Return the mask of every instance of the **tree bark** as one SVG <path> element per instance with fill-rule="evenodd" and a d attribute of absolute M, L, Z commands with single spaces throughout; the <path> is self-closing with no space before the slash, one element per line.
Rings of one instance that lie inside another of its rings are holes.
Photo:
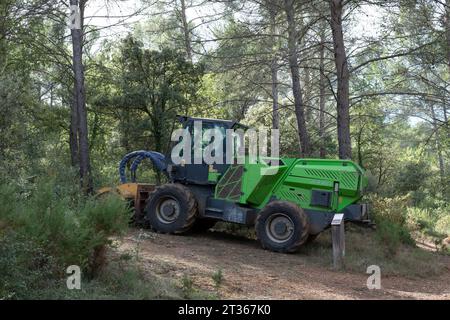
<path fill-rule="evenodd" d="M 6 68 L 7 48 L 7 36 L 6 17 L 10 14 L 8 11 L 8 3 L 1 3 L 0 6 L 0 75 L 3 75 Z"/>
<path fill-rule="evenodd" d="M 84 74 L 84 69 L 82 61 L 82 56 L 83 28 L 82 25 L 80 29 L 71 28 L 71 32 L 73 53 L 72 57 L 73 69 L 75 81 L 75 99 L 77 108 L 78 130 L 78 148 L 79 156 L 80 178 L 80 183 L 82 188 L 85 193 L 91 193 L 93 189 L 92 184 L 89 151 L 87 116 L 85 97 Z M 78 6 L 80 11 L 81 21 L 83 21 L 83 17 L 85 1 L 83 0 L 78 3 L 78 0 L 70 0 L 70 5 Z"/>
<path fill-rule="evenodd" d="M 362 124 L 358 132 L 356 144 L 357 144 L 358 163 L 362 168 L 364 168 L 362 150 L 362 139 L 363 131 L 365 126 L 366 125 Z"/>
<path fill-rule="evenodd" d="M 271 22 L 270 28 L 273 45 L 272 43 L 272 57 L 270 69 L 271 69 L 271 82 L 272 104 L 272 129 L 279 129 L 279 114 L 278 91 L 278 69 L 279 69 L 277 56 L 278 52 L 278 46 L 276 46 L 277 41 L 276 34 L 276 16 L 277 14 L 274 8 L 270 8 L 270 16 Z"/>
<path fill-rule="evenodd" d="M 271 71 L 272 93 L 272 128 L 275 129 L 279 129 L 279 113 L 278 92 L 278 68 L 276 59 L 274 58 L 272 61 L 271 67 Z"/>
<path fill-rule="evenodd" d="M 78 114 L 76 97 L 76 93 L 75 88 L 73 91 L 71 105 L 70 123 L 69 138 L 70 151 L 71 159 L 71 163 L 74 168 L 79 166 L 78 140 Z"/>
<path fill-rule="evenodd" d="M 445 3 L 445 30 L 446 38 L 447 46 L 446 44 L 447 61 L 449 69 L 450 69 L 450 0 L 446 0 Z"/>
<path fill-rule="evenodd" d="M 433 123 L 433 127 L 436 138 L 436 149 L 438 158 L 439 168 L 439 173 L 442 191 L 445 191 L 446 187 L 445 176 L 445 165 L 443 156 L 442 151 L 441 143 L 439 135 L 439 128 L 436 117 L 434 106 L 431 106 L 431 112 Z"/>
<path fill-rule="evenodd" d="M 296 27 L 295 17 L 294 0 L 284 0 L 284 8 L 286 13 L 286 17 L 288 25 L 288 57 L 291 74 L 293 95 L 294 97 L 295 113 L 297 121 L 298 131 L 300 143 L 300 153 L 302 157 L 309 157 L 311 152 L 309 137 L 306 126 L 304 104 L 301 89 L 297 49 L 298 37 Z"/>
<path fill-rule="evenodd" d="M 319 128 L 320 148 L 319 152 L 320 154 L 320 158 L 326 158 L 325 137 L 325 104 L 326 100 L 325 93 L 326 84 L 325 73 L 325 30 L 321 30 L 321 35 L 320 42 L 321 40 L 319 56 L 319 73 L 320 71 L 319 80 Z"/>
<path fill-rule="evenodd" d="M 445 31 L 447 46 L 446 44 L 447 62 L 449 71 L 450 73 L 450 0 L 446 0 L 445 3 L 445 27 L 446 33 Z M 443 110 L 445 125 L 445 126 L 447 130 L 447 136 L 450 137 L 449 125 L 447 113 L 448 107 L 447 109 L 446 103 L 444 103 Z"/>
<path fill-rule="evenodd" d="M 184 36 L 185 47 L 187 59 L 192 62 L 192 50 L 190 34 L 189 27 L 187 20 L 186 13 L 186 7 L 185 0 L 180 0 L 181 4 L 181 8 L 180 13 L 183 30 Z"/>
<path fill-rule="evenodd" d="M 334 54 L 337 76 L 337 128 L 338 132 L 339 154 L 339 159 L 351 159 L 352 155 L 350 129 L 349 100 L 349 71 L 347 61 L 347 57 L 344 44 L 342 20 L 343 10 L 343 0 L 329 0 L 330 5 L 331 17 L 330 23 L 332 31 L 334 48 Z"/>
<path fill-rule="evenodd" d="M 304 87 L 303 85 L 304 93 L 305 114 L 305 118 L 306 124 L 310 124 L 312 119 L 313 111 L 311 107 L 311 100 L 312 102 L 311 95 L 311 73 L 307 65 L 305 65 L 304 74 Z"/>

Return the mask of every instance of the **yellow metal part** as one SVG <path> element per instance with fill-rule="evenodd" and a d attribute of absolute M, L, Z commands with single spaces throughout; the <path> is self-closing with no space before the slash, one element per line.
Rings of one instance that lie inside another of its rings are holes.
<path fill-rule="evenodd" d="M 138 187 L 138 183 L 125 183 L 127 184 L 122 184 L 114 188 L 108 187 L 104 187 L 98 190 L 97 192 L 97 196 L 101 196 L 110 193 L 114 193 L 120 195 L 122 198 L 127 199 L 135 199 L 137 194 Z"/>
<path fill-rule="evenodd" d="M 135 220 L 142 220 L 144 213 L 144 209 L 148 198 L 151 192 L 155 189 L 155 185 L 151 184 L 135 183 L 126 183 L 118 186 L 114 188 L 110 187 L 104 187 L 98 190 L 96 196 L 101 197 L 105 195 L 113 193 L 118 195 L 125 200 L 129 201 L 130 205 L 134 207 L 135 215 Z"/>
<path fill-rule="evenodd" d="M 136 183 L 125 183 L 127 184 L 118 185 L 116 189 L 117 191 L 123 198 L 128 199 L 135 199 L 137 194 L 138 186 L 138 184 Z"/>
<path fill-rule="evenodd" d="M 140 190 L 150 185 L 139 183 L 125 183 L 120 185 L 119 184 L 116 188 L 106 187 L 102 188 L 97 191 L 97 196 L 101 196 L 108 193 L 115 193 L 119 195 L 123 198 L 126 199 L 135 199 L 138 194 L 138 190 Z"/>

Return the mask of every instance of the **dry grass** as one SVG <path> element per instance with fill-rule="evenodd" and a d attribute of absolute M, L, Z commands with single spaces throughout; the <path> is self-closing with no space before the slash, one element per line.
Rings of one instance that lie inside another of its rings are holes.
<path fill-rule="evenodd" d="M 365 272 L 368 266 L 373 265 L 379 265 L 384 275 L 399 275 L 409 277 L 427 277 L 439 275 L 445 271 L 448 261 L 448 257 L 443 254 L 404 244 L 399 245 L 394 252 L 378 239 L 375 231 L 369 229 L 365 229 L 347 224 L 346 227 L 346 246 L 345 269 L 350 271 L 359 272 Z M 331 237 L 331 231 L 329 230 L 320 235 L 316 240 L 308 246 L 302 249 L 302 253 L 306 254 L 311 262 L 326 266 L 330 266 L 330 257 L 332 256 Z"/>
<path fill-rule="evenodd" d="M 369 265 L 379 265 L 385 275 L 399 275 L 409 277 L 426 277 L 438 275 L 445 271 L 448 263 L 448 256 L 441 252 L 434 252 L 412 245 L 400 243 L 393 245 L 380 236 L 379 232 L 371 229 L 364 228 L 350 224 L 346 224 L 346 246 L 345 269 L 352 272 L 365 273 Z M 332 248 L 331 239 L 331 230 L 326 230 L 313 242 L 305 246 L 300 250 L 300 254 L 304 255 L 309 262 L 326 267 L 331 267 Z M 243 227 L 234 224 L 222 223 L 218 223 L 213 230 L 251 239 L 256 239 L 253 228 Z"/>

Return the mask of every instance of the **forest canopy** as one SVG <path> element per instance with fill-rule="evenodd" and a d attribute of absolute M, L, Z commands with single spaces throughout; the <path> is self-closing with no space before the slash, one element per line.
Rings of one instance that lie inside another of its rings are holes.
<path fill-rule="evenodd" d="M 281 155 L 298 157 L 346 158 L 355 160 L 370 173 L 372 190 L 385 195 L 413 193 L 416 202 L 429 198 L 446 200 L 449 193 L 449 157 L 448 88 L 450 68 L 450 7 L 443 1 L 221 1 L 114 1 L 108 2 L 40 0 L 6 0 L 1 3 L 0 62 L 1 136 L 0 153 L 1 165 L 8 173 L 12 170 L 22 177 L 73 167 L 80 172 L 85 190 L 90 190 L 114 179 L 114 167 L 122 155 L 133 150 L 143 149 L 165 152 L 173 119 L 176 114 L 237 120 L 250 125 L 281 129 Z M 77 7 L 81 18 L 81 30 L 67 28 L 70 5 Z M 94 12 L 105 9 L 106 15 Z"/>
<path fill-rule="evenodd" d="M 99 200 L 93 196 L 100 187 L 118 185 L 118 163 L 124 155 L 136 150 L 150 150 L 167 154 L 176 115 L 232 120 L 253 127 L 280 130 L 280 157 L 350 159 L 364 168 L 369 181 L 366 200 L 373 206 L 377 225 L 376 247 L 391 260 L 401 245 L 414 245 L 413 235 L 424 234 L 440 241 L 450 235 L 450 0 L 167 0 L 1 0 L 0 5 L 0 200 L 0 270 L 7 280 L 0 284 L 0 298 L 42 296 L 40 291 L 28 291 L 53 278 L 61 279 L 61 265 L 76 262 L 94 279 L 100 273 L 111 237 L 120 235 L 127 231 L 129 208 L 117 199 Z M 158 183 L 162 177 L 147 164 L 139 174 L 140 182 Z M 140 286 L 140 279 L 133 273 L 133 285 Z M 23 285 L 16 285 L 23 273 L 27 275 Z M 118 280 L 112 276 L 107 282 L 113 287 Z M 46 266 L 34 272 L 34 265 Z"/>

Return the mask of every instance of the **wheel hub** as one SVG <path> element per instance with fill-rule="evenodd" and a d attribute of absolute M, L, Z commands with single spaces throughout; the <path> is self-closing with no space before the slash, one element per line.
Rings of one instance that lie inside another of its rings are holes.
<path fill-rule="evenodd" d="M 274 227 L 274 230 L 276 234 L 280 236 L 286 233 L 287 231 L 287 225 L 281 222 L 277 222 Z"/>
<path fill-rule="evenodd" d="M 281 213 L 277 213 L 279 214 L 274 214 L 267 220 L 266 225 L 266 233 L 270 240 L 274 242 L 281 243 L 285 242 L 291 239 L 293 235 L 294 231 L 294 224 L 290 217 Z"/>
<path fill-rule="evenodd" d="M 164 215 L 168 216 L 172 216 L 173 215 L 175 211 L 175 207 L 173 205 L 169 204 L 170 205 L 164 205 L 162 208 L 162 212 L 163 210 Z"/>
<path fill-rule="evenodd" d="M 178 201 L 172 198 L 164 198 L 159 201 L 159 202 L 156 209 L 156 214 L 159 221 L 166 224 L 172 223 L 178 218 L 180 211 L 180 207 Z"/>

